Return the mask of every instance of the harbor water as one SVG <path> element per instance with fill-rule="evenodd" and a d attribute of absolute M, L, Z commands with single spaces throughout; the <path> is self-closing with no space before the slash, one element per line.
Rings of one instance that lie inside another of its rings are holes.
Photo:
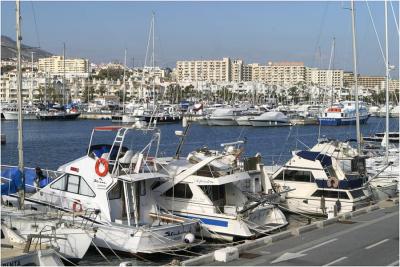
<path fill-rule="evenodd" d="M 182 150 L 181 155 L 186 156 L 189 152 L 205 146 L 212 149 L 221 149 L 220 144 L 240 140 L 246 141 L 244 156 L 252 156 L 260 152 L 266 165 L 276 164 L 282 164 L 290 158 L 292 150 L 306 149 L 314 145 L 317 141 L 318 136 L 343 140 L 355 139 L 355 126 L 321 126 L 316 125 L 281 127 L 240 127 L 236 126 L 214 127 L 193 123 L 190 128 Z M 53 121 L 39 121 L 33 120 L 24 122 L 24 164 L 28 167 L 39 167 L 49 169 L 57 169 L 60 165 L 83 156 L 87 150 L 93 127 L 111 125 L 111 121 L 97 120 Z M 91 248 L 79 265 L 118 265 L 122 261 L 131 261 L 133 265 L 162 265 L 167 264 L 176 257 L 172 255 L 133 256 L 119 253 L 117 258 L 111 251 L 101 251 L 106 255 L 107 261 L 98 253 L 95 248 Z M 7 144 L 1 146 L 1 164 L 8 165 L 17 165 L 18 161 L 17 142 L 17 121 L 1 121 L 1 133 L 7 135 Z M 182 130 L 182 125 L 178 124 L 159 125 L 161 132 L 160 156 L 174 156 L 179 140 L 175 134 L 175 130 Z M 383 132 L 385 127 L 385 119 L 372 117 L 366 124 L 361 125 L 362 136 L 368 136 L 378 132 Z M 183 260 L 190 256 L 194 256 L 205 253 L 212 249 L 218 248 L 223 244 L 216 242 L 198 247 L 178 259 Z M 293 227 L 308 223 L 307 219 L 294 215 L 289 215 L 287 219 L 290 223 L 289 227 Z M 149 136 L 136 131 L 135 136 L 135 142 L 138 148 L 143 146 Z M 399 131 L 399 118 L 390 118 L 390 131 Z M 95 143 L 102 143 L 106 139 L 110 141 L 112 133 L 104 133 L 101 138 L 94 140 Z"/>
<path fill-rule="evenodd" d="M 246 141 L 244 156 L 252 156 L 257 153 L 262 153 L 264 164 L 276 164 L 283 163 L 290 158 L 291 151 L 299 149 L 305 149 L 312 146 L 317 142 L 318 136 L 343 140 L 356 139 L 355 125 L 339 126 L 322 126 L 314 125 L 283 127 L 271 127 L 207 126 L 193 123 L 184 144 L 181 155 L 185 156 L 190 152 L 204 146 L 209 148 L 220 149 L 220 143 L 242 140 Z M 111 121 L 97 120 L 53 121 L 41 121 L 33 120 L 24 122 L 24 162 L 27 167 L 39 167 L 49 169 L 56 169 L 61 165 L 84 155 L 88 147 L 93 127 L 111 125 Z M 1 164 L 17 165 L 18 161 L 17 144 L 17 121 L 1 121 L 1 132 L 7 136 L 7 144 L 1 147 Z M 179 139 L 175 134 L 175 130 L 182 130 L 182 124 L 167 124 L 159 126 L 161 133 L 160 156 L 171 156 L 175 154 Z M 384 132 L 386 119 L 371 117 L 366 124 L 361 125 L 362 136 L 368 136 L 378 132 Z M 399 118 L 390 118 L 390 131 L 399 131 Z M 136 133 L 136 144 L 142 145 L 145 140 L 146 136 L 140 133 Z M 110 141 L 112 134 L 105 133 L 101 137 Z M 94 142 L 101 142 L 100 138 Z"/>

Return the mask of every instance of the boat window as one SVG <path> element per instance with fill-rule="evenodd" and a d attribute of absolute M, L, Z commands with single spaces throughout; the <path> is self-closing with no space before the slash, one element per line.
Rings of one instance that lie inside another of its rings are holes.
<path fill-rule="evenodd" d="M 366 169 L 365 158 L 359 158 L 357 157 L 351 161 L 351 168 L 352 172 L 359 172 L 360 174 L 364 174 Z"/>
<path fill-rule="evenodd" d="M 155 182 L 151 185 L 151 189 L 153 190 L 158 187 L 165 182 L 161 181 L 157 181 Z"/>
<path fill-rule="evenodd" d="M 79 190 L 79 183 L 80 177 L 75 175 L 68 175 L 68 182 L 67 191 L 73 193 L 78 194 Z"/>
<path fill-rule="evenodd" d="M 178 184 L 171 188 L 167 191 L 166 190 L 165 196 L 172 197 L 180 198 L 184 198 L 189 199 L 193 197 L 193 194 L 188 184 Z"/>
<path fill-rule="evenodd" d="M 51 185 L 50 184 L 50 188 L 77 194 L 93 197 L 96 196 L 94 192 L 83 178 L 79 176 L 70 174 L 67 174 L 62 177 L 56 181 Z"/>
<path fill-rule="evenodd" d="M 95 193 L 93 191 L 84 179 L 81 177 L 79 190 L 79 194 L 87 196 L 94 197 L 95 195 Z"/>
<path fill-rule="evenodd" d="M 311 195 L 314 197 L 319 197 L 323 196 L 326 198 L 333 198 L 338 199 L 336 198 L 343 199 L 349 199 L 349 197 L 346 192 L 340 191 L 322 190 L 317 190 Z"/>
<path fill-rule="evenodd" d="M 221 199 L 225 199 L 225 186 L 223 185 L 209 185 L 205 186 L 200 186 L 200 187 L 207 195 L 212 202 L 217 201 Z"/>
<path fill-rule="evenodd" d="M 280 180 L 290 181 L 307 182 L 314 182 L 314 178 L 312 172 L 308 171 L 290 170 L 283 170 L 279 175 L 275 177 L 275 179 Z"/>
<path fill-rule="evenodd" d="M 365 195 L 362 189 L 357 189 L 359 190 L 350 191 L 351 194 L 353 198 L 357 198 L 364 197 Z"/>
<path fill-rule="evenodd" d="M 109 200 L 118 199 L 120 199 L 122 194 L 122 181 L 118 181 L 116 185 L 109 191 L 108 196 Z"/>
<path fill-rule="evenodd" d="M 67 177 L 66 175 L 57 180 L 52 184 L 51 183 L 50 188 L 59 190 L 66 191 L 66 183 Z"/>

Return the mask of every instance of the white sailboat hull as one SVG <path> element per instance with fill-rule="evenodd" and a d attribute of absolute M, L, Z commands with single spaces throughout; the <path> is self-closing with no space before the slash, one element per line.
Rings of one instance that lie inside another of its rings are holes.
<path fill-rule="evenodd" d="M 5 120 L 18 120 L 18 111 L 3 111 L 3 113 Z M 22 116 L 24 120 L 36 120 L 37 118 L 35 113 L 24 113 L 23 111 Z"/>

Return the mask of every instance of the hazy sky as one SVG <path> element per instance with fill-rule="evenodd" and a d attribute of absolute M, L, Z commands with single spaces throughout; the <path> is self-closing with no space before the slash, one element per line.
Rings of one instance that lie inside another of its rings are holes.
<path fill-rule="evenodd" d="M 302 61 L 308 66 L 328 68 L 332 39 L 336 36 L 336 52 L 334 67 L 352 71 L 351 13 L 347 8 L 351 7 L 348 1 L 332 2 L 152 2 L 56 2 L 23 1 L 21 5 L 23 43 L 33 46 L 39 46 L 55 54 L 61 54 L 64 41 L 67 48 L 67 57 L 85 57 L 96 63 L 114 61 L 123 61 L 125 47 L 128 51 L 128 65 L 132 66 L 132 57 L 135 57 L 135 66 L 143 65 L 152 11 L 156 13 L 155 46 L 156 63 L 162 66 L 175 67 L 176 60 L 197 59 L 213 59 L 225 57 L 239 58 L 248 63 L 258 62 L 264 64 L 269 61 Z M 361 74 L 384 74 L 384 63 L 365 1 L 358 1 L 356 5 L 357 33 L 359 68 Z M 1 33 L 15 39 L 15 1 L 1 1 Z M 399 38 L 390 3 L 389 6 L 389 30 L 390 62 L 398 67 L 399 53 Z M 369 2 L 372 13 L 382 45 L 384 45 L 384 2 Z M 399 6 L 397 1 L 392 1 L 394 11 L 399 21 Z M 397 68 L 392 75 L 398 77 Z M 321 50 L 321 57 L 317 56 Z"/>

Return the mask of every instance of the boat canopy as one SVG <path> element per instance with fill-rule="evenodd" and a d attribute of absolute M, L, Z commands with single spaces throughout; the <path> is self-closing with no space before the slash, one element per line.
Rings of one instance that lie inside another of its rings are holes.
<path fill-rule="evenodd" d="M 332 161 L 331 157 L 325 154 L 322 154 L 318 152 L 306 151 L 301 151 L 295 154 L 300 157 L 305 159 L 314 161 L 316 160 L 320 161 L 322 166 L 325 167 L 331 166 L 332 165 Z"/>
<path fill-rule="evenodd" d="M 165 179 L 170 177 L 167 175 L 156 172 L 151 172 L 149 173 L 141 173 L 133 174 L 121 175 L 117 177 L 120 179 L 129 182 L 135 182 L 144 180 L 157 179 L 161 178 Z"/>
<path fill-rule="evenodd" d="M 270 112 L 266 112 L 257 117 L 253 118 L 256 120 L 275 121 L 288 122 L 288 117 L 281 112 L 273 111 L 268 111 Z"/>

